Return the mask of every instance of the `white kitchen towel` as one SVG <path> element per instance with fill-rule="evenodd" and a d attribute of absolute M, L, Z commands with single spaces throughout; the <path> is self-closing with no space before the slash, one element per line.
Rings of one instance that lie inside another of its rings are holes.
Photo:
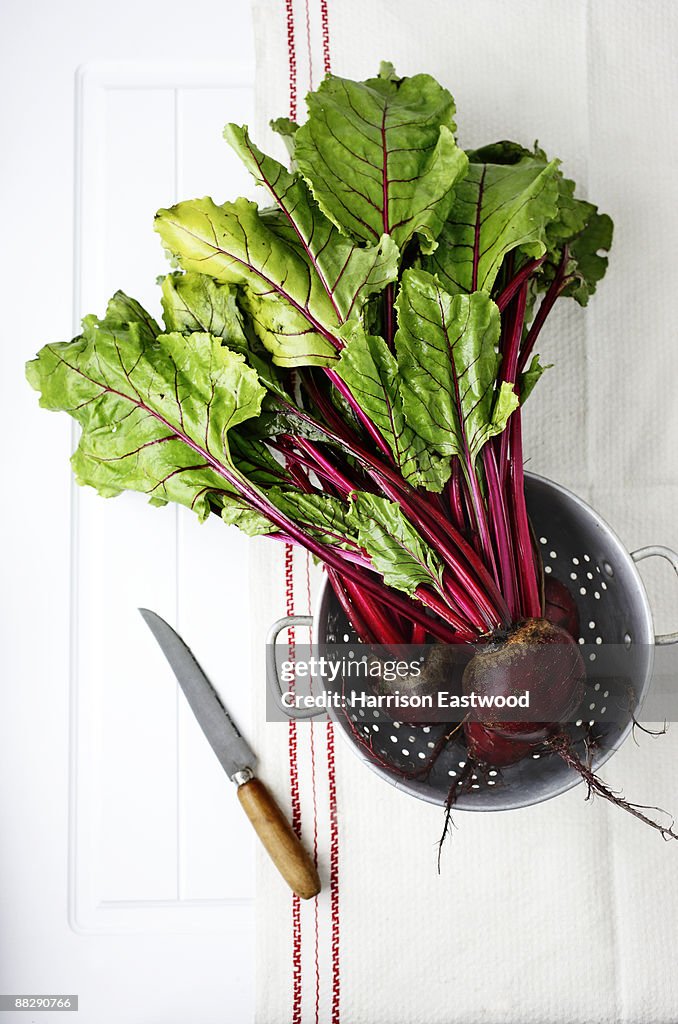
<path fill-rule="evenodd" d="M 497 814 L 456 813 L 456 827 L 437 876 L 434 847 L 441 829 L 441 811 L 397 792 L 361 766 L 341 740 L 334 760 L 328 727 L 264 725 L 263 693 L 257 715 L 265 775 L 289 804 L 291 792 L 305 841 L 316 850 L 325 889 L 317 905 L 294 906 L 265 859 L 259 862 L 257 1024 L 462 1024 L 612 1024 L 674 1024 L 678 1019 L 678 974 L 673 967 L 678 926 L 678 851 L 645 826 L 602 801 L 586 802 L 583 787 L 534 808 Z M 678 147 L 673 125 L 678 96 L 674 55 L 678 25 L 678 6 L 669 0 L 473 0 L 254 0 L 258 61 L 258 143 L 280 153 L 279 142 L 267 128 L 268 118 L 288 113 L 304 119 L 303 95 L 328 70 L 354 78 L 372 76 L 383 58 L 393 61 L 401 74 L 429 71 L 450 88 L 456 100 L 461 143 L 468 147 L 508 136 L 529 146 L 535 140 L 562 159 L 566 173 L 615 220 L 615 240 L 607 277 L 586 311 L 563 301 L 543 337 L 542 354 L 557 365 L 532 398 L 525 421 L 528 467 L 570 487 L 598 508 L 630 550 L 654 542 L 678 547 L 678 403 L 675 398 L 678 364 L 674 307 L 678 221 L 673 199 Z M 605 768 L 604 777 L 631 798 L 678 810 L 678 727 L 664 737 L 627 743 Z M 253 552 L 261 649 L 267 625 L 292 605 L 303 614 L 309 605 L 306 556 L 298 555 L 286 574 L 276 545 L 258 541 Z M 678 628 L 678 581 L 668 568 L 652 567 L 647 574 L 658 632 Z"/>

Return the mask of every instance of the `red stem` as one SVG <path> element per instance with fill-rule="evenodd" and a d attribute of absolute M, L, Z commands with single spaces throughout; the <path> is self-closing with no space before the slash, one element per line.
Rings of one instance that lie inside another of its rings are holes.
<path fill-rule="evenodd" d="M 524 265 L 515 275 L 502 291 L 495 301 L 500 311 L 503 312 L 522 285 L 542 264 L 547 256 L 542 256 L 541 258 L 533 260 Z"/>
<path fill-rule="evenodd" d="M 513 622 L 519 617 L 520 604 L 516 578 L 515 558 L 511 541 L 511 530 L 509 517 L 503 500 L 502 487 L 497 466 L 494 448 L 488 444 L 483 447 L 483 459 L 488 485 L 488 499 L 491 527 L 493 531 L 498 555 L 502 584 L 502 591 L 506 599 Z"/>
<path fill-rule="evenodd" d="M 567 283 L 565 276 L 569 257 L 568 245 L 564 245 L 562 257 L 553 280 L 540 305 L 534 320 L 528 332 L 521 350 L 518 365 L 518 372 L 523 373 L 542 327 L 554 304 Z"/>
<path fill-rule="evenodd" d="M 508 508 L 513 512 L 512 527 L 517 574 L 521 595 L 522 613 L 524 617 L 541 617 L 542 611 L 525 499 L 522 442 L 521 411 L 519 407 L 511 415 L 507 429 L 510 433 L 509 438 L 509 469 L 507 487 Z"/>

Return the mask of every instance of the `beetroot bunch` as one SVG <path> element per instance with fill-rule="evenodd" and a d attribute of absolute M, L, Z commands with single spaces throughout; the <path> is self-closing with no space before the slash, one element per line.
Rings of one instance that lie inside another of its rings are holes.
<path fill-rule="evenodd" d="M 567 612 L 559 619 L 564 595 L 545 595 L 525 503 L 521 422 L 524 405 L 544 370 L 534 350 L 555 300 L 568 296 L 585 306 L 605 272 L 612 233 L 611 219 L 575 194 L 575 185 L 542 150 L 504 141 L 470 150 L 458 144 L 453 96 L 429 75 L 400 78 L 386 63 L 375 78 L 358 82 L 329 75 L 309 97 L 306 122 L 276 121 L 279 155 L 270 157 L 253 142 L 246 127 L 228 124 L 223 135 L 247 167 L 262 201 L 195 198 L 158 211 L 154 225 L 176 268 L 161 280 L 161 318 L 118 291 L 102 317 L 86 316 L 77 338 L 44 347 L 26 370 L 46 409 L 67 411 L 83 428 L 72 462 L 77 480 L 108 497 L 133 489 L 147 494 L 152 505 L 184 504 L 202 520 L 214 515 L 250 534 L 304 547 L 325 565 L 336 595 L 359 636 L 368 643 L 486 644 L 468 669 L 468 684 L 501 692 L 520 675 L 534 677 L 540 721 L 528 729 L 489 721 L 465 724 L 469 752 L 482 763 L 507 765 L 543 743 L 560 744 L 561 728 L 581 696 L 583 670 Z M 528 653 L 537 648 L 549 651 L 548 678 L 539 683 Z"/>

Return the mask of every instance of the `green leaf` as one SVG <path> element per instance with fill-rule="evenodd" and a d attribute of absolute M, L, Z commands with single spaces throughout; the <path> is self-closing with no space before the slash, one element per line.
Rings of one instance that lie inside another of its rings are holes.
<path fill-rule="evenodd" d="M 440 492 L 451 473 L 450 460 L 436 455 L 425 441 L 406 422 L 399 390 L 397 361 L 381 337 L 366 334 L 359 325 L 352 324 L 341 333 L 347 344 L 335 369 L 390 446 L 396 464 L 407 481 L 417 486 L 421 485 L 430 490 Z"/>
<path fill-rule="evenodd" d="M 608 215 L 594 212 L 583 231 L 572 242 L 569 249 L 571 260 L 567 272 L 573 276 L 573 281 L 565 288 L 563 295 L 572 295 L 581 306 L 587 305 L 590 296 L 595 292 L 597 284 L 607 272 L 608 258 L 600 254 L 610 250 L 613 236 L 613 222 Z"/>
<path fill-rule="evenodd" d="M 243 304 L 252 319 L 254 329 L 279 366 L 327 365 L 337 358 L 333 340 L 339 325 L 337 313 L 321 281 L 296 247 L 278 235 L 260 215 L 256 204 L 242 198 L 218 207 L 209 197 L 181 203 L 156 215 L 156 227 L 166 247 L 176 255 L 184 270 L 204 273 L 223 283 L 244 285 Z"/>
<path fill-rule="evenodd" d="M 165 323 L 168 331 L 178 331 L 182 333 L 205 332 L 221 338 L 229 348 L 244 355 L 249 364 L 258 372 L 261 382 L 277 394 L 285 394 L 277 370 L 272 364 L 270 355 L 256 338 L 251 337 L 237 303 L 237 289 L 234 285 L 220 284 L 211 278 L 196 272 L 179 273 L 166 275 L 162 280 L 162 303 Z"/>
<path fill-rule="evenodd" d="M 219 499 L 221 519 L 228 525 L 234 525 L 249 537 L 268 535 L 277 532 L 277 529 L 267 518 L 248 506 L 245 502 L 236 497 L 232 497 L 228 495 L 220 495 Z"/>
<path fill-rule="evenodd" d="M 262 403 L 262 411 L 259 417 L 248 426 L 248 431 L 251 436 L 261 438 L 274 438 L 282 434 L 287 434 L 322 443 L 329 443 L 326 432 L 319 428 L 302 415 L 301 411 L 294 405 L 289 397 L 284 402 L 280 401 L 276 395 L 268 394 Z"/>
<path fill-rule="evenodd" d="M 449 92 L 426 74 L 398 80 L 391 65 L 384 65 L 379 76 L 361 83 L 329 75 L 317 90 L 307 96 L 309 119 L 295 133 L 294 158 L 324 213 L 345 233 L 373 244 L 385 233 L 391 234 L 401 251 L 416 233 L 423 251 L 432 252 L 449 211 L 455 185 L 465 172 L 468 160 L 455 141 L 454 102 Z"/>
<path fill-rule="evenodd" d="M 520 400 L 521 405 L 526 401 L 545 370 L 551 368 L 552 363 L 545 366 L 540 364 L 538 355 L 534 355 L 528 368 L 520 375 L 518 383 L 519 384 Z"/>
<path fill-rule="evenodd" d="M 229 433 L 229 446 L 232 460 L 239 472 L 261 488 L 279 483 L 286 479 L 286 473 L 283 466 L 276 459 L 264 443 L 264 439 L 257 434 L 261 416 L 233 429 Z"/>
<path fill-rule="evenodd" d="M 561 294 L 574 297 L 581 306 L 586 305 L 606 271 L 608 259 L 600 253 L 609 251 L 612 242 L 613 226 L 611 219 L 605 214 L 599 214 L 596 205 L 575 197 L 576 183 L 558 171 L 555 177 L 557 185 L 557 212 L 545 228 L 546 260 L 535 277 L 536 291 L 545 291 L 552 282 L 561 259 L 565 243 L 570 247 L 567 274 L 571 278 Z M 516 164 L 528 157 L 547 166 L 548 158 L 535 142 L 533 153 L 514 142 L 502 141 L 468 153 L 471 163 L 478 162 Z"/>
<path fill-rule="evenodd" d="M 177 331 L 182 333 L 203 332 L 223 339 L 236 351 L 246 352 L 248 347 L 242 316 L 237 305 L 237 292 L 234 286 L 218 283 L 201 273 L 171 273 L 162 279 L 162 307 L 167 331 Z"/>
<path fill-rule="evenodd" d="M 287 488 L 273 487 L 268 492 L 267 496 L 280 511 L 321 542 L 342 548 L 357 546 L 357 538 L 354 524 L 349 518 L 349 508 L 344 502 L 330 495 L 318 493 L 305 493 L 298 490 Z"/>
<path fill-rule="evenodd" d="M 424 268 L 437 275 L 444 286 L 451 294 L 480 290 L 490 292 L 505 255 L 517 247 L 529 257 L 540 257 L 546 250 L 545 227 L 557 214 L 556 160 L 546 165 L 535 159 L 526 159 L 515 165 L 485 164 L 471 163 L 466 178 L 457 186 L 454 203 L 435 253 L 423 261 Z"/>
<path fill-rule="evenodd" d="M 280 136 L 290 156 L 294 156 L 295 135 L 298 129 L 298 124 L 288 117 L 280 117 L 269 122 L 271 129 Z"/>
<path fill-rule="evenodd" d="M 320 210 L 300 175 L 288 172 L 280 163 L 261 152 L 252 142 L 246 129 L 230 123 L 224 130 L 224 136 L 257 182 L 265 188 L 286 218 L 290 244 L 295 246 L 320 280 L 335 310 L 335 323 L 341 323 L 360 314 L 369 296 L 380 291 L 397 277 L 399 251 L 393 239 L 384 234 L 375 245 L 359 246 L 343 236 Z"/>
<path fill-rule="evenodd" d="M 518 406 L 518 397 L 507 383 L 495 394 L 499 364 L 496 348 L 500 333 L 500 315 L 497 307 L 485 292 L 452 296 L 441 287 L 433 276 L 423 271 L 410 270 L 405 272 L 397 302 L 399 327 L 395 339 L 405 416 L 412 428 L 439 454 L 460 457 L 468 473 L 473 471 L 478 453 L 489 438 L 502 432 L 511 413 Z"/>
<path fill-rule="evenodd" d="M 540 158 L 544 163 L 548 162 L 545 155 L 536 142 L 533 150 L 529 150 L 520 144 L 509 140 L 500 140 L 500 141 L 486 145 L 477 149 L 467 151 L 468 158 L 471 163 L 486 164 L 515 165 L 525 158 Z"/>
<path fill-rule="evenodd" d="M 359 544 L 368 554 L 376 571 L 382 575 L 386 584 L 413 596 L 420 585 L 430 586 L 441 593 L 444 566 L 435 551 L 429 547 L 409 521 L 403 515 L 398 504 L 381 497 L 365 492 L 356 492 L 352 497 L 348 521 L 357 531 Z"/>
<path fill-rule="evenodd" d="M 88 316 L 83 323 L 83 335 L 68 343 L 48 345 L 27 366 L 28 381 L 40 392 L 43 408 L 67 411 L 82 425 L 82 435 L 72 461 L 78 483 L 94 486 L 102 496 L 114 496 L 127 489 L 145 492 L 155 505 L 175 501 L 195 510 L 202 519 L 211 511 L 210 501 L 231 490 L 239 475 L 229 450 L 228 431 L 258 415 L 264 391 L 254 371 L 245 364 L 243 357 L 223 346 L 220 340 L 204 333 L 194 333 L 188 339 L 175 331 L 150 340 L 143 326 L 135 323 L 114 329 Z"/>
<path fill-rule="evenodd" d="M 160 332 L 160 328 L 155 320 L 141 305 L 138 301 L 128 296 L 119 289 L 109 301 L 104 319 L 102 323 L 113 328 L 125 326 L 134 323 L 147 339 L 152 340 L 156 338 Z"/>

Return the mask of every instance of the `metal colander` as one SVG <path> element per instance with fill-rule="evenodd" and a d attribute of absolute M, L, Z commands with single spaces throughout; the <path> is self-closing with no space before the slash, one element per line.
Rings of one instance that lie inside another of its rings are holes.
<path fill-rule="evenodd" d="M 531 474 L 526 475 L 526 495 L 530 518 L 542 552 L 545 573 L 566 584 L 578 604 L 583 656 L 591 668 L 606 644 L 629 658 L 624 673 L 628 713 L 622 722 L 617 714 L 608 721 L 608 707 L 619 695 L 612 692 L 613 683 L 588 682 L 579 719 L 567 727 L 580 757 L 587 757 L 586 738 L 596 738 L 592 753 L 592 767 L 597 770 L 623 742 L 632 727 L 631 711 L 637 714 L 651 681 L 655 644 L 677 642 L 678 633 L 655 638 L 649 602 L 635 563 L 654 554 L 669 559 L 678 573 L 678 555 L 664 547 L 646 547 L 630 555 L 600 516 L 574 494 L 548 480 Z M 461 781 L 466 762 L 466 748 L 460 739 L 450 739 L 429 770 L 431 758 L 450 726 L 414 725 L 395 721 L 380 711 L 355 709 L 329 712 L 355 753 L 375 772 L 400 790 L 433 803 L 444 804 L 456 779 L 461 787 L 455 807 L 467 810 L 497 810 L 524 807 L 553 797 L 580 783 L 580 777 L 555 754 L 537 752 L 512 767 L 475 772 Z M 273 646 L 278 635 L 293 625 L 313 626 L 313 648 L 358 641 L 326 579 L 318 596 L 315 615 L 288 617 L 273 624 L 268 641 Z M 284 709 L 292 718 L 312 717 L 312 713 Z M 279 686 L 273 696 L 281 708 Z M 374 756 L 363 745 L 369 743 Z"/>

